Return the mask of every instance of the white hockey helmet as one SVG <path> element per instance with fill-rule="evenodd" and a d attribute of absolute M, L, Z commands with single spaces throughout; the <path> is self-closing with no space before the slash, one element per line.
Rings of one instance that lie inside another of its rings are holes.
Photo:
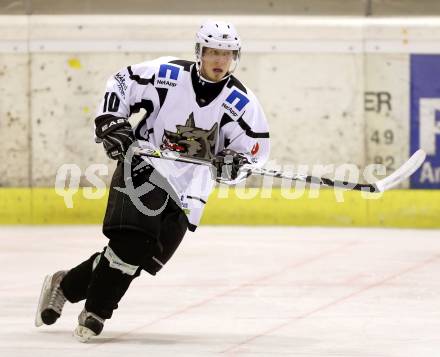
<path fill-rule="evenodd" d="M 234 54 L 233 61 L 227 75 L 223 79 L 229 77 L 237 68 L 240 60 L 241 42 L 238 34 L 233 24 L 226 22 L 209 20 L 202 24 L 196 35 L 195 53 L 196 59 L 196 67 L 199 75 L 205 82 L 212 82 L 203 77 L 200 70 L 203 51 L 204 47 L 226 50 L 232 50 Z"/>

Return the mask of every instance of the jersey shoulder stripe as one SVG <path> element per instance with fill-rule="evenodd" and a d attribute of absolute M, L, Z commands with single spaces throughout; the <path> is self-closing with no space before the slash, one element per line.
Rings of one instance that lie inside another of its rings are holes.
<path fill-rule="evenodd" d="M 252 131 L 250 126 L 246 123 L 242 117 L 241 117 L 236 121 L 245 132 L 247 136 L 254 138 L 269 138 L 269 132 L 256 132 Z"/>
<path fill-rule="evenodd" d="M 176 57 L 166 56 L 168 57 L 160 57 L 153 60 L 149 60 L 141 63 L 131 65 L 127 67 L 127 71 L 129 75 L 130 79 L 136 82 L 141 85 L 154 84 L 157 77 L 163 76 L 166 77 L 171 75 L 172 78 L 177 77 L 178 73 L 181 68 L 170 64 L 171 61 L 178 60 Z"/>
<path fill-rule="evenodd" d="M 191 66 L 196 63 L 195 62 L 186 60 L 182 60 L 178 59 L 180 60 L 174 60 L 167 62 L 169 63 L 178 65 L 182 67 L 183 67 L 184 71 L 190 72 Z"/>
<path fill-rule="evenodd" d="M 150 78 L 142 78 L 138 75 L 136 75 L 134 74 L 132 69 L 131 66 L 128 66 L 127 69 L 129 76 L 130 79 L 137 82 L 138 84 L 143 85 L 153 84 L 154 85 L 155 76 L 154 75 Z"/>
<path fill-rule="evenodd" d="M 235 87 L 242 91 L 243 92 L 247 94 L 247 90 L 245 86 L 234 76 L 231 76 L 226 86 L 229 88 Z"/>

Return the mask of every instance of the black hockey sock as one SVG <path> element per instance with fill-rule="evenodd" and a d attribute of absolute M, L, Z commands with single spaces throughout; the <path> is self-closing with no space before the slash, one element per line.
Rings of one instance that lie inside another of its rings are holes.
<path fill-rule="evenodd" d="M 61 282 L 61 288 L 65 296 L 69 302 L 74 303 L 84 300 L 87 296 L 87 290 L 91 279 L 93 267 L 93 263 L 97 257 L 100 253 L 97 252 L 88 259 L 77 266 L 68 271 L 67 275 L 63 279 Z"/>
<path fill-rule="evenodd" d="M 112 317 L 113 310 L 117 309 L 119 301 L 120 301 L 126 292 L 132 280 L 140 275 L 141 268 L 135 268 L 131 274 L 123 272 L 119 269 L 111 267 L 109 261 L 103 254 L 98 264 L 93 273 L 87 293 L 87 298 L 85 307 L 88 312 L 92 312 L 104 319 L 108 319 Z"/>

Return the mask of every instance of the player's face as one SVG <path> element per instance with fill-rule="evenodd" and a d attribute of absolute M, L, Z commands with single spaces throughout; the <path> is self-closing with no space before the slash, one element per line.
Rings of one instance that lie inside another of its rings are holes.
<path fill-rule="evenodd" d="M 215 82 L 220 81 L 228 72 L 234 56 L 234 52 L 231 50 L 225 50 L 210 48 L 204 48 L 201 60 L 201 72 L 204 77 L 209 80 Z"/>

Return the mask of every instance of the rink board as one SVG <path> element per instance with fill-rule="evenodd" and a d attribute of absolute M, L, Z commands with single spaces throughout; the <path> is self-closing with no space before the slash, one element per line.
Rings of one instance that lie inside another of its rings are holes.
<path fill-rule="evenodd" d="M 220 191 L 216 189 L 209 200 L 201 224 L 212 225 L 284 225 L 307 226 L 366 226 L 389 227 L 414 227 L 427 228 L 440 227 L 440 190 L 392 190 L 377 199 L 365 199 L 362 193 L 350 191 L 343 192 L 325 189 L 318 191 L 305 191 L 301 197 L 293 199 L 279 189 L 268 191 L 258 191 L 254 198 L 249 198 L 249 192 L 239 194 L 236 190 Z M 1 188 L 0 193 L 0 224 L 101 224 L 106 204 L 107 194 L 99 199 L 88 199 L 84 197 L 84 191 L 80 190 L 72 197 L 73 208 L 67 208 L 63 198 L 50 188 Z"/>

